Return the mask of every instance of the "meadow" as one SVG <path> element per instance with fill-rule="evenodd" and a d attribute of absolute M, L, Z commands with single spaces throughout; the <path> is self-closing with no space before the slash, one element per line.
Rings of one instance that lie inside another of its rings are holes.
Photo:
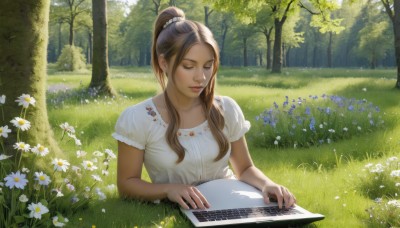
<path fill-rule="evenodd" d="M 249 147 L 254 163 L 273 180 L 288 187 L 296 196 L 299 204 L 309 210 L 327 216 L 324 220 L 314 223 L 309 227 L 377 227 L 400 226 L 400 204 L 392 204 L 388 206 L 387 202 L 399 202 L 400 186 L 400 176 L 390 175 L 390 171 L 400 169 L 399 161 L 394 158 L 400 158 L 400 98 L 400 91 L 395 89 L 395 69 L 368 70 L 364 69 L 310 69 L 304 68 L 284 69 L 282 74 L 278 75 L 261 68 L 223 68 L 219 72 L 216 90 L 217 94 L 229 96 L 235 99 L 241 107 L 245 116 L 253 125 L 247 136 Z M 151 97 L 160 91 L 159 86 L 152 73 L 150 68 L 111 67 L 111 84 L 120 95 L 113 98 L 84 92 L 90 81 L 90 72 L 71 73 L 55 72 L 50 66 L 47 80 L 49 92 L 47 98 L 50 123 L 53 127 L 55 136 L 69 161 L 77 160 L 76 155 L 77 148 L 72 141 L 64 138 L 61 142 L 62 130 L 59 125 L 66 122 L 76 128 L 76 135 L 82 142 L 82 149 L 88 153 L 110 149 L 117 154 L 117 143 L 111 136 L 118 116 L 125 108 Z M 270 139 L 270 146 L 258 143 L 256 139 L 261 127 L 255 116 L 274 106 L 275 101 L 280 107 L 287 96 L 294 99 L 320 96 L 324 94 L 333 95 L 367 101 L 379 107 L 379 115 L 385 124 L 381 127 L 362 131 L 347 137 L 343 136 L 327 143 L 304 146 L 283 146 Z M 69 217 L 68 227 L 190 227 L 190 223 L 182 216 L 175 205 L 164 202 L 158 204 L 146 203 L 133 200 L 121 200 L 118 196 L 116 185 L 116 161 L 112 160 L 110 164 L 108 176 L 104 176 L 99 186 L 104 187 L 107 199 L 90 203 L 90 207 Z M 370 168 L 381 167 L 376 164 L 382 164 L 386 169 L 376 172 Z M 148 180 L 148 174 L 144 170 L 143 177 Z M 390 169 L 388 161 L 392 161 Z"/>

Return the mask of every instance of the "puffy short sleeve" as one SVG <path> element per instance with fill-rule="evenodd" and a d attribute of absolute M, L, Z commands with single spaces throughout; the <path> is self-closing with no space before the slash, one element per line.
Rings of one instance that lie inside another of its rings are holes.
<path fill-rule="evenodd" d="M 230 142 L 231 142 L 235 141 L 239 139 L 247 132 L 248 132 L 251 126 L 250 122 L 246 120 L 240 107 L 236 102 L 236 101 L 229 97 L 224 96 L 223 98 L 222 96 L 222 105 L 224 113 L 225 119 L 225 123 L 228 133 L 228 138 Z"/>
<path fill-rule="evenodd" d="M 122 112 L 117 121 L 115 127 L 115 132 L 111 135 L 117 140 L 123 142 L 129 145 L 137 148 L 141 150 L 145 150 L 146 140 L 146 133 L 143 131 L 148 128 L 143 126 L 145 122 L 141 111 L 146 112 L 144 110 L 140 110 L 138 106 L 131 106 Z"/>

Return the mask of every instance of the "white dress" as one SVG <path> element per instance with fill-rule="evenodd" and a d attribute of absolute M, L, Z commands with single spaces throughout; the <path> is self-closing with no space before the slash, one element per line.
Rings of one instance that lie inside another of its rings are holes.
<path fill-rule="evenodd" d="M 172 183 L 191 184 L 195 185 L 202 182 L 215 179 L 226 178 L 234 178 L 233 173 L 229 167 L 230 148 L 226 155 L 218 161 L 214 161 L 219 152 L 219 147 L 212 134 L 206 121 L 193 128 L 187 129 L 179 129 L 178 133 L 179 141 L 185 149 L 185 156 L 183 161 L 176 163 L 178 159 L 177 155 L 169 146 L 165 138 L 166 131 L 168 126 L 163 120 L 157 110 L 152 98 L 150 98 L 142 102 L 127 108 L 120 116 L 115 126 L 115 132 L 111 135 L 117 140 L 144 151 L 144 165 L 153 183 Z M 215 101 L 221 107 L 224 113 L 225 121 L 224 133 L 231 143 L 241 138 L 250 128 L 250 122 L 244 119 L 242 111 L 238 105 L 232 98 L 224 96 L 215 97 Z"/>

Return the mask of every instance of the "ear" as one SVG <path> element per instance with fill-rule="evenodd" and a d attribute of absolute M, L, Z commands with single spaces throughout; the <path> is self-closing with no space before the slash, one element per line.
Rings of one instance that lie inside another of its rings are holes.
<path fill-rule="evenodd" d="M 168 68 L 168 63 L 164 56 L 164 54 L 160 54 L 158 57 L 158 61 L 159 65 L 164 72 L 167 72 Z"/>

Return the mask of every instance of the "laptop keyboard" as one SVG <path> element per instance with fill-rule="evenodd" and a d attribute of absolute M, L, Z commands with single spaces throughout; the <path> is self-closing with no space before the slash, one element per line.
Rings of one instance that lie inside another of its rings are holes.
<path fill-rule="evenodd" d="M 228 209 L 221 210 L 201 211 L 193 211 L 193 213 L 200 223 L 201 222 L 215 221 L 228 220 L 248 218 L 253 218 L 269 216 L 294 215 L 292 214 L 301 214 L 303 213 L 293 208 L 285 209 L 284 207 L 280 210 L 278 206 L 272 206 L 274 207 L 269 206 L 269 207 L 246 208 Z"/>

